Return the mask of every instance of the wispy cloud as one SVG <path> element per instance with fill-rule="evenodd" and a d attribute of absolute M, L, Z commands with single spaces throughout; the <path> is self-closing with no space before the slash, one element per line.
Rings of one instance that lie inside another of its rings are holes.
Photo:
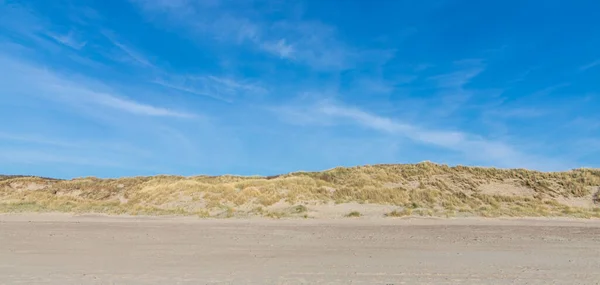
<path fill-rule="evenodd" d="M 432 76 L 428 79 L 435 84 L 436 88 L 462 88 L 468 83 L 476 76 L 485 70 L 485 65 L 483 60 L 479 59 L 469 59 L 465 60 L 457 61 L 453 64 L 457 69 L 448 73 Z"/>
<path fill-rule="evenodd" d="M 112 44 L 118 48 L 130 59 L 134 62 L 145 67 L 150 67 L 155 68 L 155 65 L 150 62 L 143 54 L 126 45 L 119 41 L 113 33 L 109 31 L 103 31 L 102 33 Z"/>
<path fill-rule="evenodd" d="M 267 89 L 257 84 L 251 83 L 242 82 L 234 79 L 224 77 L 212 76 L 203 77 L 210 80 L 222 86 L 216 88 L 230 92 L 245 91 L 250 92 L 256 94 L 262 94 L 267 93 Z"/>
<path fill-rule="evenodd" d="M 21 44 L 30 47 L 41 48 L 46 51 L 57 51 L 61 46 L 51 39 L 48 35 L 52 31 L 53 25 L 41 18 L 31 10 L 16 3 L 4 3 L 0 2 L 0 26 L 0 41 L 7 35 L 10 41 L 15 40 Z"/>
<path fill-rule="evenodd" d="M 430 102 L 429 109 L 432 110 L 431 115 L 438 117 L 446 117 L 455 113 L 460 110 L 471 100 L 478 94 L 485 93 L 468 88 L 468 85 L 472 80 L 484 71 L 486 67 L 484 61 L 480 59 L 469 59 L 455 62 L 452 66 L 453 70 L 449 72 L 432 76 L 426 79 L 429 83 L 428 87 L 433 91 L 436 96 L 431 99 L 436 102 Z"/>
<path fill-rule="evenodd" d="M 600 66 L 600 60 L 597 60 L 580 67 L 580 71 L 584 71 L 588 70 L 597 66 Z"/>
<path fill-rule="evenodd" d="M 492 115 L 495 117 L 508 118 L 506 119 L 516 118 L 520 119 L 525 118 L 535 118 L 544 116 L 552 113 L 548 110 L 537 108 L 519 107 L 517 108 L 506 108 L 502 109 L 496 108 L 487 112 L 486 114 Z"/>
<path fill-rule="evenodd" d="M 337 70 L 346 69 L 352 67 L 361 59 L 359 51 L 339 41 L 334 27 L 315 21 L 291 21 L 280 21 L 265 28 L 266 35 L 278 35 L 275 39 L 264 38 L 260 44 L 266 52 L 274 52 L 275 54 L 293 61 L 303 63 L 318 69 L 331 70 L 329 69 Z M 273 41 L 277 43 L 278 49 L 264 48 L 273 45 Z M 284 49 L 285 53 L 280 52 Z"/>
<path fill-rule="evenodd" d="M 74 86 L 74 88 L 65 88 L 64 91 L 69 92 L 78 92 L 82 96 L 86 96 L 86 99 L 82 100 L 92 103 L 120 110 L 134 114 L 150 116 L 176 117 L 187 118 L 193 118 L 195 115 L 167 109 L 137 102 L 129 99 L 121 98 L 111 94 L 79 89 L 79 87 Z"/>
<path fill-rule="evenodd" d="M 207 91 L 203 88 L 197 88 L 190 84 L 185 82 L 170 81 L 162 79 L 155 79 L 154 83 L 164 87 L 170 88 L 177 91 L 185 92 L 196 95 L 204 96 L 224 102 L 229 103 L 233 100 L 226 98 L 222 97 L 215 94 Z"/>
<path fill-rule="evenodd" d="M 37 135 L 25 134 L 16 134 L 12 133 L 0 132 L 0 140 L 14 141 L 30 143 L 48 145 L 62 147 L 78 147 L 80 144 L 62 140 L 58 140 Z"/>
<path fill-rule="evenodd" d="M 102 152 L 126 153 L 130 155 L 134 154 L 141 157 L 148 157 L 152 154 L 138 146 L 133 146 L 128 143 L 119 141 L 109 140 L 111 141 L 94 139 L 95 140 L 88 140 L 82 139 L 79 135 L 77 139 L 69 138 L 64 138 L 37 133 L 28 133 L 24 132 L 12 133 L 0 131 L 0 141 L 11 141 L 21 143 L 35 144 L 36 145 L 54 147 L 61 149 L 72 150 L 78 149 L 89 150 L 102 150 Z"/>
<path fill-rule="evenodd" d="M 276 21 L 267 21 L 261 16 L 264 12 L 254 11 L 252 7 L 241 3 L 240 7 L 234 6 L 225 8 L 224 5 L 210 5 L 202 1 L 176 1 L 132 0 L 148 17 L 185 33 L 192 38 L 206 39 L 198 35 L 208 35 L 221 42 L 252 46 L 256 49 L 286 60 L 307 65 L 320 70 L 341 70 L 354 67 L 357 63 L 367 61 L 384 61 L 389 59 L 388 55 L 389 51 L 370 50 L 366 52 L 359 50 L 340 41 L 335 28 L 320 21 L 306 20 L 297 17 Z"/>
<path fill-rule="evenodd" d="M 54 33 L 48 32 L 48 36 L 60 43 L 64 45 L 72 48 L 77 50 L 81 49 L 86 46 L 87 42 L 85 41 L 81 41 L 77 39 L 72 31 L 71 30 L 68 34 L 64 35 L 62 35 Z"/>
<path fill-rule="evenodd" d="M 267 51 L 278 55 L 282 58 L 293 58 L 293 57 L 295 50 L 293 46 L 289 44 L 287 44 L 285 39 L 281 39 L 275 42 L 265 42 L 261 44 L 263 49 Z"/>
<path fill-rule="evenodd" d="M 128 47 L 116 41 L 112 43 L 119 48 L 124 52 L 131 58 L 138 63 L 145 66 L 153 67 L 153 65 L 145 58 L 135 51 Z"/>
<path fill-rule="evenodd" d="M 350 107 L 330 101 L 322 101 L 310 106 L 306 106 L 293 117 L 289 117 L 289 111 L 298 107 L 289 107 L 279 110 L 278 114 L 287 118 L 286 122 L 321 125 L 324 121 L 326 126 L 331 126 L 343 124 L 351 124 L 388 134 L 407 138 L 417 143 L 439 147 L 444 149 L 462 153 L 466 158 L 473 159 L 480 162 L 491 163 L 501 167 L 529 167 L 537 169 L 554 169 L 562 166 L 558 163 L 524 154 L 505 142 L 490 140 L 478 135 L 460 131 L 434 129 L 421 127 L 410 123 L 396 120 L 392 118 L 381 116 L 356 108 Z"/>
<path fill-rule="evenodd" d="M 415 75 L 398 75 L 391 79 L 385 79 L 380 77 L 374 76 L 364 76 L 360 75 L 354 80 L 353 89 L 357 90 L 362 93 L 367 94 L 387 94 L 392 93 L 400 86 L 408 84 L 419 78 Z"/>
<path fill-rule="evenodd" d="M 156 80 L 153 82 L 162 86 L 189 93 L 208 97 L 225 102 L 230 103 L 237 99 L 239 99 L 241 95 L 260 96 L 268 93 L 267 89 L 258 84 L 238 80 L 231 78 L 214 76 L 210 75 L 206 76 L 183 76 L 171 75 Z"/>
<path fill-rule="evenodd" d="M 264 95 L 268 90 L 258 84 L 226 77 L 222 77 L 211 75 L 200 76 L 179 74 L 166 71 L 155 64 L 144 54 L 118 41 L 114 33 L 109 31 L 103 31 L 104 35 L 113 45 L 117 47 L 130 59 L 139 66 L 150 68 L 155 79 L 150 79 L 151 82 L 174 90 L 207 97 L 229 103 L 233 102 L 240 95 L 246 94 L 255 95 Z M 148 112 L 157 114 L 162 113 L 155 110 L 146 109 Z M 176 8 L 181 4 L 173 3 L 169 4 L 165 3 L 169 7 L 174 4 Z M 240 34 L 241 37 L 250 36 L 250 32 L 247 34 Z M 117 105 L 130 105 L 123 102 Z"/>
<path fill-rule="evenodd" d="M 194 114 L 172 110 L 143 103 L 109 92 L 109 88 L 105 87 L 88 79 L 77 78 L 77 80 L 73 80 L 50 69 L 33 65 L 30 63 L 0 57 L 0 63 L 5 67 L 4 72 L 0 72 L 2 78 L 0 79 L 1 85 L 0 90 L 6 94 L 15 93 L 22 94 L 28 96 L 38 96 L 50 100 L 58 100 L 70 104 L 78 104 L 93 105 L 99 107 L 105 107 L 114 109 L 137 115 L 167 117 L 194 118 Z M 32 85 L 30 82 L 36 82 Z"/>
<path fill-rule="evenodd" d="M 600 128 L 600 116 L 593 116 L 595 117 L 589 116 L 581 116 L 581 115 L 574 118 L 569 122 L 567 122 L 567 126 L 571 128 L 574 128 L 592 133 L 596 133 Z"/>
<path fill-rule="evenodd" d="M 394 84 L 385 80 L 377 78 L 370 78 L 362 77 L 357 80 L 357 84 L 356 84 L 359 89 L 369 93 L 376 94 L 386 94 L 392 92 L 394 89 Z"/>

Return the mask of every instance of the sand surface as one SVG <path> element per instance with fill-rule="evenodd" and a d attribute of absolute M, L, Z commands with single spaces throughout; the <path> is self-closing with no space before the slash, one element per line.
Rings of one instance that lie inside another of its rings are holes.
<path fill-rule="evenodd" d="M 565 220 L 506 220 L 462 219 L 440 220 L 410 219 L 270 220 L 202 220 L 182 218 L 123 218 L 86 216 L 74 217 L 62 215 L 0 215 L 0 284 L 600 284 L 600 222 Z"/>

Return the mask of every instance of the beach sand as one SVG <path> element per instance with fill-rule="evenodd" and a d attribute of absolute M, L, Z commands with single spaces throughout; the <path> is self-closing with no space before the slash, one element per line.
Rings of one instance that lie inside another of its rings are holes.
<path fill-rule="evenodd" d="M 15 214 L 0 216 L 0 284 L 293 284 L 600 284 L 600 220 L 542 219 L 484 219 L 480 218 L 438 219 L 347 218 L 343 219 L 206 219 L 170 217 L 156 218 L 144 217 L 75 216 L 63 214 Z"/>

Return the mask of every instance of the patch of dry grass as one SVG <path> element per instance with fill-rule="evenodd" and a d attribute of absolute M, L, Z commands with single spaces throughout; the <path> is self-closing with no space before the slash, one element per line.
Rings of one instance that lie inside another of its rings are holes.
<path fill-rule="evenodd" d="M 345 215 L 345 217 L 360 217 L 363 215 L 359 212 L 357 211 L 353 211 Z"/>
<path fill-rule="evenodd" d="M 356 202 L 399 206 L 405 210 L 389 213 L 389 216 L 421 215 L 426 216 L 553 216 L 600 217 L 600 169 L 579 169 L 563 172 L 542 172 L 519 169 L 503 169 L 440 165 L 427 162 L 409 165 L 383 165 L 337 168 L 320 172 L 299 172 L 270 177 L 206 176 L 183 177 L 174 176 L 135 177 L 116 179 L 101 179 L 90 177 L 67 180 L 19 176 L 0 176 L 0 212 L 88 212 L 114 214 L 149 215 L 194 215 L 202 217 L 266 216 L 277 217 L 303 215 L 308 209 L 303 205 L 315 204 Z"/>
<path fill-rule="evenodd" d="M 411 216 L 412 214 L 412 210 L 408 208 L 405 208 L 401 210 L 394 210 L 390 212 L 385 214 L 386 217 L 402 217 Z"/>

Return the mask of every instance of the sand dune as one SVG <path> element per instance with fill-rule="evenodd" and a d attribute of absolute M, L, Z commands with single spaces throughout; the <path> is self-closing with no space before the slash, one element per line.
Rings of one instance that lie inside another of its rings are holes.
<path fill-rule="evenodd" d="M 80 178 L 69 180 L 29 177 L 0 177 L 0 212 L 49 212 L 94 213 L 139 215 L 173 215 L 221 218 L 242 217 L 256 217 L 337 218 L 347 216 L 381 217 L 386 216 L 420 216 L 459 217 L 478 216 L 493 217 L 512 216 L 517 217 L 558 216 L 584 218 L 600 218 L 600 170 L 583 169 L 561 172 L 542 172 L 520 169 L 502 169 L 439 165 L 427 162 L 413 165 L 383 165 L 337 168 L 320 172 L 298 172 L 271 177 L 211 176 L 181 177 L 177 176 L 128 177 L 116 179 Z"/>

